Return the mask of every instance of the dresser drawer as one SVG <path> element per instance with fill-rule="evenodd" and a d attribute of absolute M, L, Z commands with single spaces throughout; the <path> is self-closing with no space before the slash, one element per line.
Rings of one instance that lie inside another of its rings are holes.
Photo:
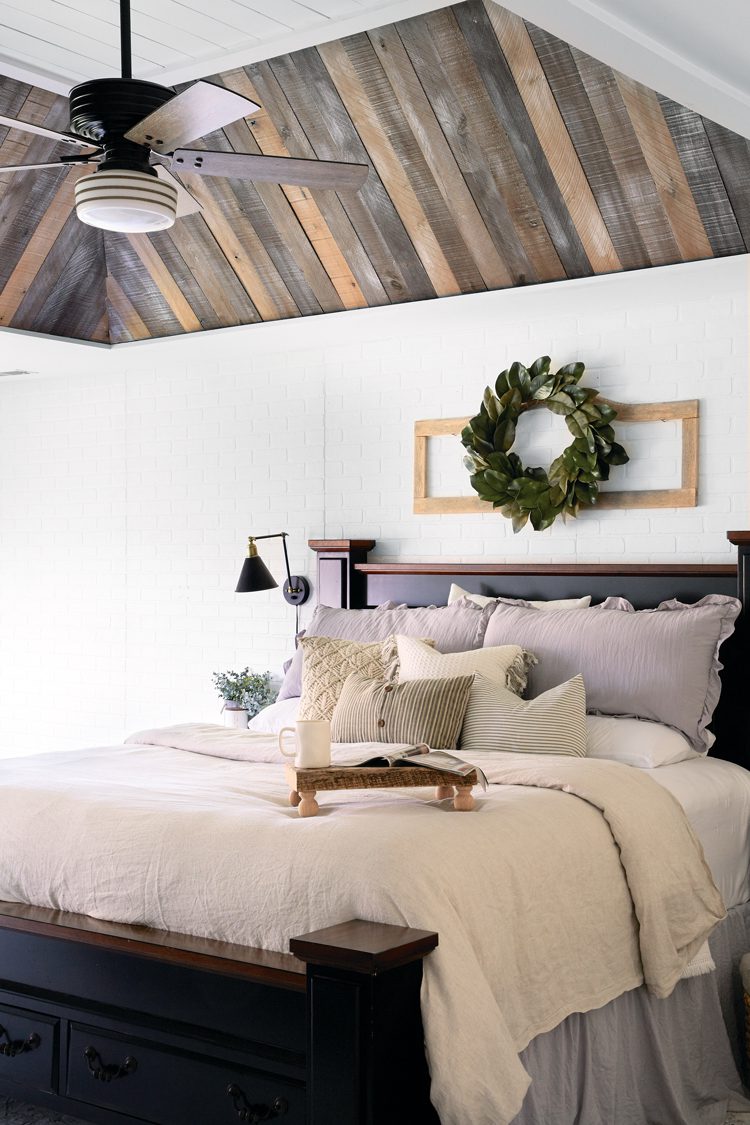
<path fill-rule="evenodd" d="M 137 1037 L 132 1038 L 73 1023 L 70 1030 L 68 1061 L 67 1095 L 78 1101 L 120 1112 L 157 1125 L 183 1125 L 187 1122 L 204 1122 L 213 1125 L 228 1125 L 240 1121 L 251 1122 L 279 1121 L 284 1125 L 305 1125 L 305 1084 L 259 1070 L 207 1059 L 184 1050 L 174 1049 Z"/>
<path fill-rule="evenodd" d="M 11 1081 L 21 1083 L 26 1089 L 54 1090 L 54 1068 L 57 1051 L 58 1021 L 27 1010 L 0 1004 L 0 1082 Z"/>

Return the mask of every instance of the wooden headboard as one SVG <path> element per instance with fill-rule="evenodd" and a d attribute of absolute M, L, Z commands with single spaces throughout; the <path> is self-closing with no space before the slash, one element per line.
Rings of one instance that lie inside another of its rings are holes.
<path fill-rule="evenodd" d="M 718 739 L 711 753 L 750 768 L 750 695 L 745 670 L 750 649 L 750 532 L 728 532 L 728 538 L 738 549 L 738 564 L 592 564 L 478 563 L 436 562 L 423 563 L 367 561 L 375 540 L 311 540 L 309 545 L 318 555 L 318 600 L 321 604 L 354 608 L 370 608 L 389 600 L 414 606 L 446 604 L 453 581 L 471 592 L 534 599 L 566 598 L 592 594 L 595 604 L 608 596 L 625 596 L 637 609 L 652 607 L 672 597 L 691 603 L 712 592 L 740 597 L 744 607 L 733 636 L 722 646 L 722 696 L 711 726 Z"/>

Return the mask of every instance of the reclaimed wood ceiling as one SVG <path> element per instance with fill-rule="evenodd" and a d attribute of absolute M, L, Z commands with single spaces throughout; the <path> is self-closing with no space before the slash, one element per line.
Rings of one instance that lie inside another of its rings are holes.
<path fill-rule="evenodd" d="M 223 74 L 219 80 L 261 104 L 261 113 L 204 139 L 208 148 L 370 163 L 371 175 L 360 193 L 345 194 L 184 175 L 184 182 L 204 207 L 203 214 L 180 219 L 172 229 L 152 236 L 103 234 L 79 223 L 71 207 L 77 170 L 3 176 L 0 168 L 0 325 L 57 335 L 116 343 L 236 325 L 594 275 L 740 253 L 750 247 L 749 142 L 628 78 L 487 0 L 469 0 L 456 6 Z M 65 99 L 5 78 L 0 81 L 0 112 L 58 128 L 66 125 Z M 47 159 L 55 149 L 52 141 L 0 129 L 0 164 Z"/>

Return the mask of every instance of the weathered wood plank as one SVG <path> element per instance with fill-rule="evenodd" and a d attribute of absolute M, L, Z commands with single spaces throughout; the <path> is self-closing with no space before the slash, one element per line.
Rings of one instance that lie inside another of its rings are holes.
<path fill-rule="evenodd" d="M 214 306 L 196 278 L 180 249 L 180 245 L 183 236 L 185 219 L 180 219 L 171 229 L 149 235 L 148 237 L 155 251 L 161 259 L 169 273 L 176 281 L 183 296 L 191 307 L 203 330 L 215 329 L 223 326 L 222 316 Z"/>
<path fill-rule="evenodd" d="M 396 209 L 400 216 L 438 296 L 455 295 L 461 291 L 461 287 L 425 210 L 428 205 L 429 180 L 435 196 L 439 196 L 412 135 L 411 140 L 412 154 L 406 151 L 403 122 L 397 119 L 397 102 L 366 36 L 362 35 L 338 42 L 321 45 L 319 53 Z M 443 228 L 442 233 L 447 242 L 451 234 Z M 441 219 L 447 218 L 443 205 Z"/>
<path fill-rule="evenodd" d="M 154 338 L 179 334 L 185 331 L 167 301 L 160 291 L 148 270 L 144 268 L 135 250 L 125 235 L 108 232 L 104 236 L 107 270 L 117 281 L 148 329 L 149 335 Z"/>
<path fill-rule="evenodd" d="M 41 269 L 59 234 L 73 211 L 74 203 L 74 185 L 85 172 L 79 168 L 72 168 L 64 178 L 55 196 L 32 234 L 0 294 L 0 325 L 10 324 L 16 311 L 37 274 Z"/>
<path fill-rule="evenodd" d="M 183 219 L 170 230 L 170 238 L 217 317 L 220 325 L 225 327 L 258 322 L 260 317 L 249 296 L 237 278 L 213 235 L 206 225 L 201 215 L 192 215 Z"/>
<path fill-rule="evenodd" d="M 301 313 L 279 271 L 227 180 L 215 177 L 205 178 L 198 175 L 183 175 L 183 179 L 202 207 L 204 221 L 222 247 L 232 268 L 264 320 L 298 317 Z"/>
<path fill-rule="evenodd" d="M 148 272 L 182 328 L 186 332 L 200 331 L 201 326 L 200 321 L 184 295 L 178 281 L 171 274 L 148 235 L 143 234 L 125 236 Z"/>
<path fill-rule="evenodd" d="M 713 252 L 671 135 L 655 93 L 624 75 L 616 73 L 616 79 L 628 113 L 669 221 L 681 256 L 685 261 L 713 257 Z"/>
<path fill-rule="evenodd" d="M 714 254 L 720 256 L 743 253 L 746 248 L 701 117 L 696 113 L 659 94 L 660 105 L 681 161 L 691 191 L 699 211 Z"/>
<path fill-rule="evenodd" d="M 505 129 L 544 219 L 545 224 L 568 277 L 591 276 L 593 270 L 522 99 L 505 58 L 499 47 L 486 11 L 480 0 L 468 0 L 452 8 L 482 77 L 497 115 Z"/>
<path fill-rule="evenodd" d="M 320 307 L 324 312 L 341 311 L 343 304 L 331 280 L 300 223 L 299 219 L 280 185 L 259 182 L 252 185 L 284 241 Z M 223 131 L 235 152 L 260 153 L 260 148 L 244 120 L 227 126 Z"/>
<path fill-rule="evenodd" d="M 511 284 L 510 274 L 492 239 L 422 86 L 395 27 L 387 26 L 367 34 L 426 162 L 484 283 L 490 289 L 506 287 Z"/>
<path fill-rule="evenodd" d="M 490 0 L 484 0 L 485 8 L 513 77 L 590 263 L 595 273 L 620 271 L 621 264 L 543 70 L 523 20 L 518 16 Z"/>
<path fill-rule="evenodd" d="M 398 25 L 398 32 L 492 239 L 494 246 L 502 256 L 514 285 L 565 277 L 565 273 L 507 138 L 495 116 L 487 93 L 451 11 L 445 8 L 424 19 L 405 20 Z"/>
<path fill-rule="evenodd" d="M 750 146 L 746 139 L 703 117 L 703 122 L 709 142 L 746 246 L 750 247 L 750 193 L 747 188 L 750 181 Z"/>
<path fill-rule="evenodd" d="M 324 219 L 341 254 L 348 266 L 367 305 L 371 307 L 388 303 L 388 296 L 360 238 L 338 196 L 333 192 L 312 190 L 310 194 Z M 316 158 L 316 153 L 269 64 L 263 61 L 246 68 L 246 72 L 262 105 L 290 156 L 309 159 Z"/>
<path fill-rule="evenodd" d="M 341 250 L 337 244 L 311 188 L 282 185 L 282 190 L 289 202 L 302 228 L 331 280 L 344 308 L 360 308 L 366 306 L 367 301 Z M 245 121 L 263 155 L 285 157 L 293 156 L 286 146 L 269 113 L 265 108 L 259 107 L 257 113 Z M 259 104 L 259 96 L 246 71 L 242 68 L 223 75 L 223 81 L 226 86 Z"/>
<path fill-rule="evenodd" d="M 272 61 L 271 65 L 319 157 L 370 164 L 371 172 L 361 191 L 340 196 L 341 202 L 361 236 L 364 244 L 391 301 L 428 298 L 435 296 L 435 291 L 416 252 L 400 217 L 381 181 L 328 73 L 317 50 L 309 49 Z M 315 99 L 309 95 L 314 89 Z"/>
<path fill-rule="evenodd" d="M 571 50 L 593 109 L 629 207 L 637 225 L 651 264 L 660 265 L 681 261 L 681 255 L 653 179 L 629 116 L 614 73 L 610 68 L 573 47 Z"/>
<path fill-rule="evenodd" d="M 12 320 L 12 327 L 44 332 L 72 338 L 91 339 L 105 311 L 105 268 L 101 231 L 83 225 L 71 214 L 45 263 L 46 268 L 38 273 Z"/>
<path fill-rule="evenodd" d="M 127 340 L 142 340 L 150 337 L 150 332 L 147 326 L 113 275 L 108 273 L 106 279 L 106 291 L 110 322 L 110 342 L 115 343 Z"/>

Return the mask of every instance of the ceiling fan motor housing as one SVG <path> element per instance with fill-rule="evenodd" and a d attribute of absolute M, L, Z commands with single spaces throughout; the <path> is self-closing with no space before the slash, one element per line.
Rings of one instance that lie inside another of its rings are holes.
<path fill-rule="evenodd" d="M 175 91 L 154 83 L 134 79 L 113 78 L 88 81 L 74 87 L 70 94 L 70 125 L 71 131 L 99 145 L 104 151 L 104 159 L 99 168 L 129 169 L 155 175 L 149 164 L 150 148 L 125 139 L 124 134 L 140 121 L 175 96 Z"/>

